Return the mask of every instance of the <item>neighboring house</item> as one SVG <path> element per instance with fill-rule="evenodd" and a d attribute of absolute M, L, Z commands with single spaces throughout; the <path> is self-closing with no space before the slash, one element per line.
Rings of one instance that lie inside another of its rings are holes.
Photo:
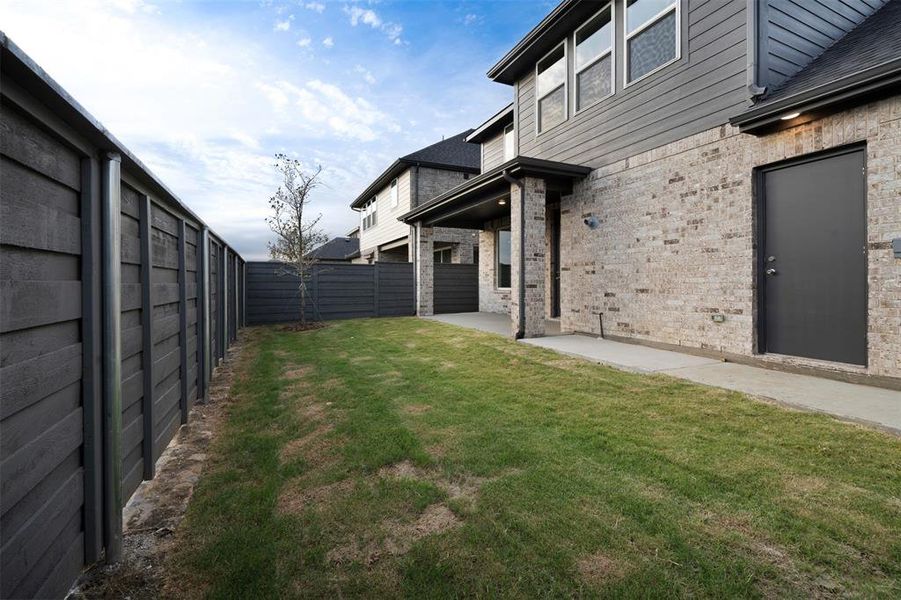
<path fill-rule="evenodd" d="M 462 183 L 480 172 L 479 148 L 464 141 L 470 130 L 441 141 L 397 159 L 354 200 L 350 207 L 360 212 L 360 258 L 355 262 L 410 262 L 410 227 L 399 221 L 398 217 L 434 197 Z M 434 234 L 433 260 L 439 262 L 472 263 L 477 252 L 477 232 L 435 227 Z"/>
<path fill-rule="evenodd" d="M 359 237 L 347 236 L 345 237 L 337 237 L 330 240 L 309 253 L 310 257 L 315 259 L 320 263 L 349 263 L 360 256 L 359 247 Z"/>
<path fill-rule="evenodd" d="M 558 319 L 561 329 L 777 367 L 806 370 L 901 387 L 901 95 L 901 0 L 760 0 L 615 0 L 609 3 L 565 0 L 488 71 L 492 80 L 512 86 L 513 157 L 496 164 L 500 113 L 468 137 L 481 143 L 487 165 L 480 175 L 401 216 L 426 241 L 433 226 L 480 229 L 480 310 L 509 313 L 516 337 L 543 336 L 547 319 Z M 432 312 L 430 265 L 425 260 L 416 265 L 419 314 Z"/>

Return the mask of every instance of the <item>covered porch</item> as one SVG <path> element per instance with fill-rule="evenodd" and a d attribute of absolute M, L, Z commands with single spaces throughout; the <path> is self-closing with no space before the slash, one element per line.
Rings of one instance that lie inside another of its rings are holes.
<path fill-rule="evenodd" d="M 434 228 L 449 227 L 479 230 L 479 315 L 498 313 L 506 323 L 505 333 L 518 338 L 539 337 L 560 332 L 558 320 L 561 302 L 560 277 L 560 198 L 572 193 L 574 182 L 587 176 L 590 171 L 588 167 L 524 157 L 517 157 L 435 198 L 399 218 L 410 225 L 412 254 L 416 276 L 416 306 L 418 316 L 429 316 L 435 313 Z M 493 328 L 500 328 L 495 320 Z"/>

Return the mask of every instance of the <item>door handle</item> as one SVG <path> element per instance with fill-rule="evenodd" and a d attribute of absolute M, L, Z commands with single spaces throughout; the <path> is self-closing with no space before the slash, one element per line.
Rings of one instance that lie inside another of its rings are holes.
<path fill-rule="evenodd" d="M 771 276 L 775 275 L 777 272 L 775 268 L 769 268 L 765 270 L 766 275 Z"/>

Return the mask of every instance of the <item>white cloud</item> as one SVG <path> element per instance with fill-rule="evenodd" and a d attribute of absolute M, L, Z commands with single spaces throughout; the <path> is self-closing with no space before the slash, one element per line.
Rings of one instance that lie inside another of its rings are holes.
<path fill-rule="evenodd" d="M 400 129 L 393 117 L 380 109 L 375 102 L 347 93 L 328 71 L 309 66 L 298 67 L 290 58 L 273 54 L 268 41 L 233 27 L 155 13 L 136 0 L 113 5 L 105 0 L 77 0 L 41 3 L 33 0 L 1 0 L 0 17 L 4 31 L 165 181 L 191 208 L 249 258 L 265 257 L 267 200 L 278 181 L 272 168 L 272 154 L 280 151 L 300 153 L 302 161 L 323 161 L 328 176 L 315 210 L 324 212 L 323 224 L 331 234 L 341 234 L 357 219 L 347 206 L 347 189 L 360 187 L 385 159 L 360 146 L 364 141 L 397 140 Z M 346 143 L 359 149 L 348 157 Z"/>
<path fill-rule="evenodd" d="M 364 142 L 374 141 L 383 135 L 400 131 L 399 127 L 390 116 L 380 110 L 364 98 L 350 96 L 338 86 L 316 79 L 299 86 L 284 80 L 272 82 L 257 82 L 256 87 L 268 101 L 273 111 L 283 119 L 291 119 L 296 125 L 306 128 L 309 135 L 332 135 Z"/>
<path fill-rule="evenodd" d="M 477 23 L 480 21 L 480 17 L 473 13 L 468 13 L 462 18 L 462 22 L 465 26 L 469 26 Z"/>
<path fill-rule="evenodd" d="M 333 38 L 331 36 L 324 38 L 322 41 L 322 45 L 326 47 L 327 48 L 331 48 L 334 46 L 334 42 Z"/>
<path fill-rule="evenodd" d="M 297 45 L 302 48 L 309 47 L 312 41 L 311 38 L 307 37 L 303 37 L 299 39 L 298 38 Z"/>
<path fill-rule="evenodd" d="M 345 6 L 343 10 L 349 16 L 351 25 L 356 26 L 361 23 L 370 27 L 384 32 L 391 41 L 396 44 L 403 43 L 400 37 L 403 30 L 402 26 L 396 23 L 383 21 L 376 12 L 370 9 L 365 9 L 358 6 Z"/>
<path fill-rule="evenodd" d="M 371 85 L 376 83 L 376 80 L 372 73 L 361 65 L 356 65 L 354 68 L 354 72 L 361 75 L 366 83 Z"/>
<path fill-rule="evenodd" d="M 283 21 L 276 21 L 274 27 L 274 31 L 289 31 L 291 24 L 289 20 L 285 20 Z"/>
<path fill-rule="evenodd" d="M 304 5 L 305 8 L 319 13 L 323 13 L 326 7 L 323 3 L 315 1 L 309 2 Z"/>

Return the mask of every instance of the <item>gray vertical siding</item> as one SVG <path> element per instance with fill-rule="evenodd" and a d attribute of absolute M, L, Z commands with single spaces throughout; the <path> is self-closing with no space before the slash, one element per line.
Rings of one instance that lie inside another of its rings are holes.
<path fill-rule="evenodd" d="M 728 122 L 748 101 L 746 74 L 747 55 L 746 0 L 709 0 L 702 2 L 682 0 L 681 37 L 681 59 L 644 79 L 624 87 L 623 18 L 624 0 L 616 0 L 615 71 L 615 94 L 605 100 L 568 118 L 564 123 L 539 135 L 535 131 L 534 70 L 519 79 L 517 103 L 519 155 L 582 164 L 595 168 Z M 570 80 L 569 91 L 571 99 L 573 87 Z"/>
<path fill-rule="evenodd" d="M 760 18 L 763 25 L 760 51 L 761 61 L 760 68 L 762 79 L 759 83 L 771 89 L 777 87 L 787 79 L 798 72 L 831 45 L 845 35 L 884 4 L 888 0 L 768 0 L 760 4 L 762 13 Z"/>
<path fill-rule="evenodd" d="M 0 421 L 0 598 L 62 598 L 85 566 L 103 557 L 104 543 L 117 537 L 114 507 L 104 508 L 103 497 L 118 485 L 127 499 L 142 480 L 153 476 L 154 463 L 177 430 L 192 402 L 205 392 L 198 383 L 197 285 L 201 221 L 0 33 L 3 82 L 0 125 Z M 119 246 L 102 244 L 101 209 L 107 206 L 101 192 L 98 157 L 113 152 L 123 157 L 118 214 Z M 119 254 L 111 272 L 121 280 L 120 321 L 103 319 L 101 287 L 104 259 Z M 106 381 L 101 364 L 101 339 L 108 335 L 118 337 L 121 345 L 120 380 Z M 106 452 L 117 445 L 104 441 L 101 416 L 110 409 L 122 411 L 121 453 L 116 464 Z M 234 339 L 238 322 L 233 320 L 229 339 Z M 115 389 L 121 390 L 121 406 L 115 404 Z M 232 252 L 234 265 L 243 262 Z"/>

